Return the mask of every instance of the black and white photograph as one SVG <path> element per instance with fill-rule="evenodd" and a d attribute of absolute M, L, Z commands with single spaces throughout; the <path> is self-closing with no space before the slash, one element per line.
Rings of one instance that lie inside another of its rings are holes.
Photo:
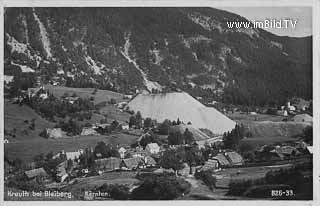
<path fill-rule="evenodd" d="M 288 5 L 246 6 L 241 5 L 157 6 L 98 6 L 69 6 L 3 5 L 3 51 L 1 83 L 3 112 L 1 116 L 3 140 L 3 173 L 2 190 L 4 202 L 19 201 L 80 201 L 183 200 L 216 200 L 251 201 L 255 200 L 310 201 L 314 200 L 315 181 L 319 182 L 319 172 L 314 173 L 314 134 L 314 71 L 314 58 L 320 58 L 314 54 L 314 22 L 315 8 L 311 6 Z"/>

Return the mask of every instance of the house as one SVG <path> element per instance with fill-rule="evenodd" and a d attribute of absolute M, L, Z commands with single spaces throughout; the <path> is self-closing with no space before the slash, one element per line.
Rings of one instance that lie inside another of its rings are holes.
<path fill-rule="evenodd" d="M 156 143 L 150 143 L 145 147 L 145 151 L 149 154 L 158 154 L 160 150 L 160 148 L 158 144 Z"/>
<path fill-rule="evenodd" d="M 99 159 L 95 160 L 96 170 L 100 175 L 102 172 L 106 172 L 113 171 L 119 169 L 120 169 L 120 165 L 121 161 L 120 158 L 112 157 L 108 157 L 110 158 Z"/>
<path fill-rule="evenodd" d="M 125 157 L 125 153 L 128 151 L 123 147 L 121 147 L 118 151 L 120 155 L 120 158 L 124 159 L 123 158 Z"/>
<path fill-rule="evenodd" d="M 41 178 L 39 179 L 43 180 L 48 177 L 48 175 L 46 171 L 42 168 L 38 168 L 36 169 L 29 170 L 24 172 L 26 173 L 24 173 L 26 177 L 30 180 L 37 178 Z"/>
<path fill-rule="evenodd" d="M 133 95 L 127 94 L 123 96 L 123 99 L 132 99 L 133 97 Z"/>
<path fill-rule="evenodd" d="M 129 124 L 121 124 L 121 129 L 124 130 L 129 130 Z"/>
<path fill-rule="evenodd" d="M 66 158 L 68 161 L 69 159 L 74 160 L 79 159 L 80 155 L 84 152 L 81 150 L 77 150 L 79 151 L 71 152 L 65 152 Z"/>
<path fill-rule="evenodd" d="M 155 159 L 149 156 L 145 156 L 143 160 L 144 160 L 144 165 L 147 167 L 153 167 L 157 165 L 156 161 L 154 160 Z"/>
<path fill-rule="evenodd" d="M 204 166 L 199 170 L 202 171 L 206 171 L 208 170 L 213 171 L 219 168 L 219 164 L 218 160 L 214 159 L 209 159 L 209 160 L 205 162 Z"/>
<path fill-rule="evenodd" d="M 69 97 L 70 96 L 64 98 L 64 99 L 71 104 L 73 104 L 80 98 L 78 96 L 72 97 L 73 96 Z"/>
<path fill-rule="evenodd" d="M 36 96 L 40 91 L 41 91 L 42 87 L 37 87 L 39 88 L 29 88 L 27 89 L 28 97 L 29 99 Z"/>
<path fill-rule="evenodd" d="M 166 173 L 175 173 L 173 169 L 172 168 L 168 169 L 162 168 L 160 168 L 152 172 L 157 174 Z"/>
<path fill-rule="evenodd" d="M 82 136 L 93 135 L 98 135 L 97 131 L 92 128 L 88 127 L 84 127 L 84 129 L 83 127 L 80 135 Z"/>
<path fill-rule="evenodd" d="M 47 128 L 46 131 L 46 137 L 49 138 L 57 139 L 58 138 L 63 138 L 65 136 L 65 132 L 62 131 L 61 128 L 56 128 L 50 129 L 52 128 Z"/>
<path fill-rule="evenodd" d="M 147 156 L 147 152 L 143 150 L 136 150 L 138 151 L 130 152 L 130 153 L 132 157 L 136 157 L 143 158 L 146 156 Z"/>
<path fill-rule="evenodd" d="M 137 157 L 132 157 L 134 158 L 123 159 L 120 165 L 120 168 L 127 170 L 134 170 L 138 168 L 143 167 L 144 163 L 141 158 Z"/>
<path fill-rule="evenodd" d="M 95 155 L 97 159 L 98 159 L 102 158 L 102 154 L 100 153 L 96 153 Z"/>
<path fill-rule="evenodd" d="M 4 142 L 5 144 L 10 142 L 9 141 L 8 139 L 4 139 Z"/>
<path fill-rule="evenodd" d="M 226 152 L 225 155 L 227 159 L 228 159 L 232 166 L 233 165 L 243 165 L 244 163 L 244 161 L 241 155 L 236 152 L 232 151 L 233 152 Z"/>
<path fill-rule="evenodd" d="M 187 163 L 183 163 L 183 168 L 179 170 L 179 174 L 184 175 L 182 176 L 186 176 L 189 175 L 190 171 L 190 167 Z"/>
<path fill-rule="evenodd" d="M 64 182 L 68 176 L 68 174 L 66 170 L 66 161 L 61 163 L 57 166 L 56 171 L 57 171 L 56 176 L 56 177 L 59 182 Z"/>
<path fill-rule="evenodd" d="M 288 116 L 288 111 L 286 110 L 278 110 L 277 113 L 277 115 L 282 116 Z"/>
<path fill-rule="evenodd" d="M 125 107 L 128 103 L 126 102 L 121 102 L 117 103 L 117 108 L 120 109 L 124 109 Z"/>
<path fill-rule="evenodd" d="M 308 146 L 307 149 L 310 154 L 313 154 L 313 146 Z"/>
<path fill-rule="evenodd" d="M 282 156 L 285 157 L 281 159 L 288 158 L 294 157 L 301 154 L 301 152 L 300 152 L 295 148 L 291 146 L 285 146 L 279 147 L 281 146 L 275 146 L 277 147 L 269 152 L 274 153 L 275 153 L 279 155 L 280 156 Z"/>
<path fill-rule="evenodd" d="M 218 154 L 212 158 L 212 159 L 217 161 L 219 164 L 219 168 L 221 167 L 225 167 L 230 166 L 230 163 L 226 157 L 221 153 Z"/>

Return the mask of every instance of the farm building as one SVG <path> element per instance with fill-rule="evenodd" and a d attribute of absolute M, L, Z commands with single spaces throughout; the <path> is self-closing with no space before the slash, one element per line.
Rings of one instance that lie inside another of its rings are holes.
<path fill-rule="evenodd" d="M 241 155 L 236 152 L 232 151 L 233 152 L 226 152 L 225 155 L 227 159 L 228 159 L 232 166 L 233 165 L 243 165 L 244 163 L 244 161 Z"/>
<path fill-rule="evenodd" d="M 269 152 L 274 153 L 280 154 L 280 156 L 287 157 L 287 158 L 294 157 L 301 154 L 302 153 L 298 151 L 295 147 L 289 146 L 281 146 L 283 147 L 277 146 L 277 147 Z"/>
<path fill-rule="evenodd" d="M 81 134 L 79 135 L 83 136 L 92 135 L 97 135 L 98 133 L 92 128 L 88 127 L 84 127 L 82 130 Z"/>
<path fill-rule="evenodd" d="M 305 114 L 306 113 L 302 114 L 298 114 L 291 118 L 291 121 L 298 122 L 307 122 L 312 123 L 313 119 L 312 116 L 308 115 L 310 114 Z"/>
<path fill-rule="evenodd" d="M 110 158 L 99 159 L 95 160 L 96 168 L 96 169 L 98 172 L 99 173 L 111 171 L 118 169 L 120 169 L 120 165 L 121 161 L 119 158 L 113 157 L 108 157 Z"/>
<path fill-rule="evenodd" d="M 157 122 L 162 122 L 166 119 L 170 120 L 175 121 L 179 118 L 181 122 L 191 122 L 194 127 L 199 129 L 204 128 L 211 130 L 215 134 L 222 134 L 225 132 L 230 131 L 235 127 L 236 123 L 212 107 L 207 107 L 188 94 L 184 92 L 171 92 L 173 93 L 150 94 L 140 94 L 138 95 L 128 103 L 127 108 L 136 112 L 140 110 L 142 117 L 146 118 L 147 117 L 157 120 Z"/>
<path fill-rule="evenodd" d="M 158 154 L 160 152 L 160 148 L 158 144 L 156 143 L 150 143 L 146 146 L 145 151 L 149 154 Z"/>
<path fill-rule="evenodd" d="M 143 158 L 146 156 L 147 156 L 147 152 L 144 150 L 137 150 L 139 151 L 128 152 L 130 153 L 132 157 L 136 157 Z"/>
<path fill-rule="evenodd" d="M 162 168 L 160 168 L 152 172 L 157 174 L 166 173 L 174 173 L 174 170 L 172 168 L 168 169 Z"/>
<path fill-rule="evenodd" d="M 25 175 L 29 180 L 37 178 L 42 178 L 40 179 L 47 178 L 48 176 L 48 175 L 46 171 L 42 168 L 36 168 L 38 169 L 34 169 L 26 171 L 25 170 Z"/>
<path fill-rule="evenodd" d="M 223 167 L 230 166 L 230 163 L 226 157 L 221 153 L 218 154 L 211 159 L 218 161 L 217 162 L 219 163 L 219 167 Z"/>
<path fill-rule="evenodd" d="M 143 158 L 144 162 L 144 163 L 146 167 L 152 167 L 156 166 L 157 163 L 155 162 L 157 161 L 153 160 L 155 159 L 149 156 L 147 156 Z"/>
<path fill-rule="evenodd" d="M 144 165 L 144 163 L 141 158 L 137 157 L 136 158 L 132 158 L 124 159 L 122 160 L 120 168 L 128 170 L 134 170 Z"/>
<path fill-rule="evenodd" d="M 215 170 L 219 168 L 219 162 L 215 159 L 209 159 L 209 160 L 205 162 L 204 166 L 200 169 L 200 171 Z"/>
<path fill-rule="evenodd" d="M 52 139 L 63 138 L 65 136 L 65 132 L 62 131 L 61 128 L 52 128 L 54 129 L 47 128 L 46 130 L 46 134 L 47 138 L 54 138 Z"/>

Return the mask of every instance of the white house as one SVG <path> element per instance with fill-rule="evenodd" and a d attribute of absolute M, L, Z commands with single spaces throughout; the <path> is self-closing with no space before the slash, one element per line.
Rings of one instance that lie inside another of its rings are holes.
<path fill-rule="evenodd" d="M 129 130 L 129 124 L 122 124 L 121 127 L 122 130 Z"/>
<path fill-rule="evenodd" d="M 160 150 L 160 148 L 158 144 L 156 143 L 150 143 L 146 146 L 145 150 L 147 153 L 152 154 L 158 154 Z"/>
<path fill-rule="evenodd" d="M 120 159 L 121 157 L 123 159 L 125 156 L 125 154 L 127 150 L 123 147 L 121 147 L 118 151 L 120 155 Z"/>

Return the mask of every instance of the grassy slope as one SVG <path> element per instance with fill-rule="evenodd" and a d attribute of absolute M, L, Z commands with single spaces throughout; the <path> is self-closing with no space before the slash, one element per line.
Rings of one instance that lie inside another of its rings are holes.
<path fill-rule="evenodd" d="M 4 116 L 5 122 L 4 126 L 5 130 L 9 131 L 15 128 L 16 128 L 17 132 L 16 133 L 16 138 L 8 137 L 4 138 L 8 138 L 10 142 L 22 141 L 29 140 L 33 140 L 41 138 L 42 139 L 39 135 L 39 134 L 42 130 L 46 128 L 50 128 L 54 127 L 55 124 L 46 120 L 40 116 L 34 111 L 29 107 L 25 105 L 20 106 L 17 104 L 12 104 L 9 100 L 5 99 L 4 102 Z M 30 120 L 34 118 L 35 120 L 35 130 L 31 130 L 28 128 L 30 124 Z M 25 123 L 24 120 L 29 120 L 29 123 Z M 27 133 L 22 132 L 25 130 Z"/>
<path fill-rule="evenodd" d="M 37 114 L 30 108 L 24 105 L 20 107 L 19 105 L 10 103 L 10 100 L 5 100 L 5 129 L 8 130 L 15 128 L 17 129 L 17 138 L 8 138 L 10 142 L 9 144 L 5 144 L 5 153 L 11 158 L 19 158 L 27 161 L 31 161 L 35 155 L 42 153 L 46 154 L 51 151 L 56 152 L 63 150 L 68 151 L 74 151 L 81 148 L 94 147 L 98 141 L 104 141 L 107 143 L 124 145 L 132 144 L 138 137 L 133 135 L 123 134 L 115 134 L 108 136 L 87 136 L 83 137 L 51 140 L 44 139 L 38 135 L 44 128 L 53 128 L 55 124 L 44 119 Z M 74 93 L 81 97 L 94 97 L 94 103 L 96 104 L 103 101 L 108 101 L 112 98 L 116 99 L 117 102 L 128 101 L 123 99 L 123 95 L 122 94 L 104 90 L 98 90 L 96 94 L 92 96 L 93 88 L 72 88 L 47 85 L 45 86 L 55 97 L 61 97 L 66 91 L 70 96 Z M 130 114 L 117 110 L 116 106 L 108 104 L 100 110 L 102 114 L 106 114 L 109 122 L 116 120 L 122 123 L 128 121 Z M 36 118 L 36 128 L 34 132 L 28 129 L 29 124 L 24 123 L 24 120 L 28 119 L 29 121 L 33 118 Z M 89 122 L 94 123 L 99 122 L 103 115 L 94 114 L 92 118 Z M 28 131 L 28 135 L 24 135 L 21 131 L 26 130 Z"/>
<path fill-rule="evenodd" d="M 97 104 L 104 101 L 108 102 L 111 98 L 115 99 L 117 103 L 121 102 L 124 102 L 129 101 L 124 99 L 122 94 L 106 90 L 97 90 L 96 94 L 92 94 L 94 90 L 94 88 L 72 88 L 59 86 L 45 85 L 45 88 L 49 90 L 49 92 L 53 94 L 54 96 L 59 97 L 63 96 L 64 93 L 69 93 L 67 94 L 72 95 L 74 93 L 83 98 L 87 98 L 94 97 L 94 104 Z M 107 105 L 100 110 L 101 114 L 106 114 L 109 121 L 110 120 L 111 121 L 116 120 L 122 123 L 128 121 L 130 116 L 129 114 L 124 112 L 120 112 L 114 105 L 109 105 L 107 102 Z"/>

